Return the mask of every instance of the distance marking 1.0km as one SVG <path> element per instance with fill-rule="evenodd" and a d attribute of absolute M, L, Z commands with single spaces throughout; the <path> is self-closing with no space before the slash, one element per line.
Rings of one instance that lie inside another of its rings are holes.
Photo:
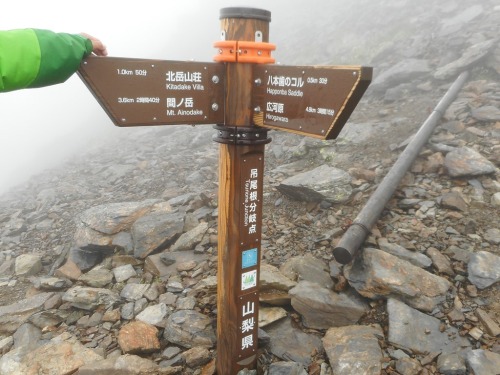
<path fill-rule="evenodd" d="M 182 61 L 147 60 L 140 59 L 105 57 L 88 57 L 82 64 L 79 71 L 79 75 L 115 124 L 119 126 L 163 125 L 176 124 L 211 124 L 223 122 L 224 118 L 224 68 L 223 64 Z"/>
<path fill-rule="evenodd" d="M 371 81 L 373 68 L 357 66 L 320 66 L 284 66 L 260 65 L 254 67 L 254 87 L 252 104 L 254 109 L 254 124 L 262 127 L 273 128 L 323 139 L 335 139 L 358 103 Z"/>

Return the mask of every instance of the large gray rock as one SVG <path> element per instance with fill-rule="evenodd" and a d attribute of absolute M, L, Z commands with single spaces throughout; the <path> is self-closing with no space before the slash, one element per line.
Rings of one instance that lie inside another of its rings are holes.
<path fill-rule="evenodd" d="M 441 332 L 441 322 L 440 320 L 414 309 L 395 299 L 389 299 L 387 303 L 387 308 L 389 323 L 388 342 L 402 349 L 410 350 L 416 353 L 428 353 L 432 352 L 455 353 L 460 351 L 470 345 L 467 340 L 459 335 L 457 330 L 453 327 L 449 327 L 446 331 Z"/>
<path fill-rule="evenodd" d="M 127 264 L 117 267 L 116 267 L 112 270 L 115 280 L 117 283 L 124 282 L 133 277 L 137 276 L 137 274 L 135 270 L 131 264 Z"/>
<path fill-rule="evenodd" d="M 170 251 L 195 250 L 194 248 L 202 239 L 208 229 L 208 222 L 202 222 L 194 228 L 185 233 L 181 235 L 170 249 Z"/>
<path fill-rule="evenodd" d="M 261 264 L 260 273 L 260 290 L 275 290 L 287 292 L 297 284 L 296 282 L 291 280 L 280 272 L 278 268 L 268 264 Z"/>
<path fill-rule="evenodd" d="M 152 199 L 140 202 L 128 202 L 112 203 L 93 207 L 87 210 L 80 215 L 79 219 L 85 226 L 103 234 L 112 235 L 124 231 L 128 231 L 135 221 L 149 212 L 154 204 L 160 201 Z"/>
<path fill-rule="evenodd" d="M 138 258 L 144 259 L 151 253 L 165 249 L 172 245 L 177 238 L 182 234 L 183 228 L 183 219 L 184 215 L 175 211 L 174 213 L 154 213 L 143 217 L 137 220 L 133 225 L 131 231 L 134 244 L 134 256 Z"/>
<path fill-rule="evenodd" d="M 9 352 L 0 359 L 0 374 L 5 375 L 44 374 L 73 374 L 83 365 L 92 363 L 104 359 L 92 350 L 83 346 L 79 341 L 67 333 L 63 334 L 54 338 L 44 345 L 32 351 L 26 353 L 19 349 Z"/>
<path fill-rule="evenodd" d="M 277 321 L 286 317 L 287 315 L 287 311 L 280 307 L 259 307 L 258 324 L 259 328 L 263 328 Z"/>
<path fill-rule="evenodd" d="M 385 71 L 376 75 L 370 87 L 372 90 L 381 91 L 393 86 L 403 83 L 409 83 L 414 79 L 426 74 L 430 73 L 431 70 L 427 60 L 417 59 L 406 59 L 392 66 Z"/>
<path fill-rule="evenodd" d="M 55 294 L 53 293 L 41 293 L 32 297 L 25 299 L 13 304 L 5 306 L 0 306 L 0 335 L 9 335 L 14 332 L 34 314 L 42 310 L 45 302 Z"/>
<path fill-rule="evenodd" d="M 9 336 L 2 339 L 0 339 L 0 356 L 10 351 L 14 344 L 14 340 L 12 336 Z"/>
<path fill-rule="evenodd" d="M 281 273 L 293 281 L 309 281 L 318 284 L 322 287 L 329 288 L 333 288 L 334 284 L 332 278 L 331 278 L 328 264 L 322 260 L 310 255 L 305 255 L 291 258 L 284 263 L 280 268 Z"/>
<path fill-rule="evenodd" d="M 393 243 L 389 243 L 386 238 L 382 238 L 377 241 L 380 249 L 399 258 L 407 261 L 418 267 L 425 268 L 429 268 L 432 264 L 432 260 L 424 254 L 407 250 L 403 246 Z"/>
<path fill-rule="evenodd" d="M 350 184 L 351 178 L 347 172 L 327 165 L 323 165 L 312 170 L 294 176 L 284 180 L 281 183 L 277 188 L 280 192 L 294 199 L 310 202 L 317 202 L 325 200 L 331 203 L 341 203 L 347 201 L 350 197 L 352 193 L 352 188 Z"/>
<path fill-rule="evenodd" d="M 25 323 L 19 327 L 13 335 L 14 343 L 14 348 L 18 348 L 22 347 L 28 350 L 33 350 L 39 345 L 39 341 L 42 335 L 41 330 L 32 324 L 28 323 Z"/>
<path fill-rule="evenodd" d="M 366 248 L 358 258 L 349 266 L 345 267 L 344 271 L 350 285 L 356 289 L 363 296 L 374 299 L 385 298 L 397 298 L 420 310 L 431 311 L 444 299 L 450 284 L 446 279 L 430 273 L 406 261 L 378 249 Z"/>
<path fill-rule="evenodd" d="M 150 212 L 153 207 L 160 200 L 151 200 L 140 202 L 128 202 L 107 204 L 94 207 L 87 210 L 80 215 L 77 220 L 77 227 L 74 237 L 74 247 L 71 251 L 69 258 L 77 264 L 81 270 L 86 271 L 102 261 L 105 256 L 111 255 L 115 248 L 120 246 L 121 240 L 120 232 L 125 232 L 129 231 L 133 223 L 143 216 Z M 120 236 L 119 241 L 114 241 L 114 236 Z"/>
<path fill-rule="evenodd" d="M 79 281 L 80 281 L 91 287 L 98 288 L 102 288 L 110 284 L 113 280 L 113 273 L 109 270 L 105 268 L 94 268 L 87 273 L 83 274 L 79 277 Z"/>
<path fill-rule="evenodd" d="M 491 105 L 488 105 L 477 108 L 471 110 L 471 115 L 476 119 L 482 121 L 500 121 L 500 108 Z"/>
<path fill-rule="evenodd" d="M 47 276 L 43 276 L 43 277 L 32 279 L 32 282 L 35 288 L 45 291 L 52 291 L 61 290 L 71 286 L 73 284 L 67 279 Z"/>
<path fill-rule="evenodd" d="M 489 287 L 500 280 L 500 257 L 489 252 L 485 251 L 481 251 L 474 253 L 470 256 L 470 260 L 468 266 L 468 277 L 471 282 L 479 288 L 482 289 Z"/>
<path fill-rule="evenodd" d="M 494 173 L 496 169 L 495 165 L 481 155 L 480 153 L 473 149 L 466 147 L 458 148 L 448 153 L 445 158 L 445 166 L 450 176 L 454 177 L 471 176 L 476 176 Z"/>
<path fill-rule="evenodd" d="M 163 322 L 167 315 L 169 311 L 164 303 L 160 303 L 160 304 L 149 306 L 136 316 L 136 319 L 155 326 L 164 326 Z"/>
<path fill-rule="evenodd" d="M 469 366 L 474 372 L 475 375 L 490 375 L 499 373 L 500 365 L 500 354 L 488 351 L 481 349 L 476 349 L 478 350 L 473 350 L 467 353 L 467 357 L 466 359 Z"/>
<path fill-rule="evenodd" d="M 118 357 L 113 357 L 98 361 L 86 364 L 79 368 L 78 375 L 131 375 L 154 374 L 161 374 L 158 364 L 151 360 L 130 354 L 126 354 Z M 179 372 L 171 372 L 175 374 Z"/>
<path fill-rule="evenodd" d="M 131 284 L 129 284 L 125 285 L 120 294 L 121 297 L 128 301 L 136 301 L 142 298 L 151 285 L 147 284 L 129 283 Z"/>
<path fill-rule="evenodd" d="M 325 329 L 353 324 L 357 322 L 368 309 L 368 305 L 358 298 L 341 293 L 336 293 L 315 283 L 303 281 L 289 291 L 292 306 L 302 316 L 303 324 L 307 327 L 317 329 Z"/>
<path fill-rule="evenodd" d="M 360 374 L 371 375 L 379 375 L 381 371 L 381 362 L 383 355 L 379 343 L 379 339 L 384 339 L 384 335 L 380 326 L 375 325 L 369 326 L 350 326 L 334 328 L 330 328 L 326 333 L 323 339 L 323 346 L 328 357 L 334 374 L 343 375 Z"/>
<path fill-rule="evenodd" d="M 496 245 L 500 245 L 500 228 L 491 228 L 487 229 L 484 235 L 484 239 L 489 242 Z"/>
<path fill-rule="evenodd" d="M 270 349 L 271 353 L 284 360 L 298 362 L 308 367 L 312 361 L 312 353 L 317 352 L 321 352 L 323 348 L 321 340 L 318 336 L 304 332 L 301 330 L 292 326 L 290 318 L 285 318 L 267 327 L 265 331 L 271 338 L 270 345 Z"/>
<path fill-rule="evenodd" d="M 307 375 L 303 365 L 299 363 L 293 362 L 275 362 L 270 365 L 268 371 L 268 375 Z"/>
<path fill-rule="evenodd" d="M 495 40 L 488 40 L 472 45 L 466 50 L 462 53 L 460 58 L 444 66 L 438 68 L 434 74 L 434 78 L 443 80 L 457 76 L 460 73 L 475 64 L 489 54 L 496 42 Z"/>
<path fill-rule="evenodd" d="M 70 288 L 63 296 L 62 299 L 75 307 L 86 310 L 92 310 L 101 305 L 107 308 L 118 302 L 120 298 L 116 293 L 107 289 L 78 286 Z"/>
<path fill-rule="evenodd" d="M 437 364 L 438 368 L 441 374 L 446 375 L 466 375 L 467 371 L 465 360 L 459 355 L 455 353 L 449 354 L 441 354 L 438 358 Z"/>
<path fill-rule="evenodd" d="M 163 336 L 168 342 L 187 348 L 198 346 L 209 348 L 213 347 L 216 339 L 215 332 L 212 327 L 212 323 L 210 318 L 202 314 L 192 310 L 181 310 L 175 312 L 168 317 Z"/>
<path fill-rule="evenodd" d="M 18 276 L 30 276 L 34 275 L 38 273 L 42 270 L 42 265 L 40 256 L 32 254 L 22 254 L 16 258 L 15 263 L 15 274 Z"/>

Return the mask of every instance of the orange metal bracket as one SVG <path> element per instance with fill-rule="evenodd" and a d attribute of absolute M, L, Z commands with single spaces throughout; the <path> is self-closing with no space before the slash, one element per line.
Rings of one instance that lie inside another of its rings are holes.
<path fill-rule="evenodd" d="M 238 44 L 238 62 L 245 63 L 250 63 L 263 64 L 274 63 L 275 59 L 271 57 L 271 52 L 277 48 L 274 44 L 261 42 L 257 42 L 239 41 Z"/>
<path fill-rule="evenodd" d="M 235 62 L 246 63 L 265 64 L 274 63 L 275 59 L 271 57 L 271 51 L 276 50 L 276 45 L 270 43 L 245 41 L 219 41 L 214 43 L 214 47 L 219 49 L 219 54 L 214 57 L 214 61 L 219 62 Z"/>
<path fill-rule="evenodd" d="M 214 57 L 214 61 L 219 62 L 237 62 L 237 41 L 219 41 L 214 43 L 214 47 L 219 49 L 219 54 Z"/>

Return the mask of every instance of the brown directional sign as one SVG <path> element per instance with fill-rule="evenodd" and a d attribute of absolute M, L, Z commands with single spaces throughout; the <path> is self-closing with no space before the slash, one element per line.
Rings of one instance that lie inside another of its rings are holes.
<path fill-rule="evenodd" d="M 82 64 L 79 70 L 79 75 L 117 126 L 165 125 L 172 124 L 209 124 L 222 123 L 224 119 L 224 64 L 193 62 L 153 60 L 107 57 L 88 57 Z"/>
<path fill-rule="evenodd" d="M 274 128 L 323 139 L 332 139 L 336 138 L 366 90 L 371 81 L 373 68 L 357 66 L 324 66 L 320 67 L 312 66 L 292 66 L 260 65 L 254 67 L 254 88 L 252 105 L 254 109 L 253 124 L 268 128 Z"/>

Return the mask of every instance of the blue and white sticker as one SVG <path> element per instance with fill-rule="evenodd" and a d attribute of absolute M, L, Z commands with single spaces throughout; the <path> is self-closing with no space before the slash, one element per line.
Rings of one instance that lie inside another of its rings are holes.
<path fill-rule="evenodd" d="M 248 272 L 242 273 L 241 286 L 241 290 L 246 290 L 254 287 L 257 286 L 257 270 L 253 270 Z"/>
<path fill-rule="evenodd" d="M 242 252 L 242 267 L 243 269 L 251 267 L 256 266 L 258 262 L 258 251 L 257 247 L 252 249 L 248 250 Z"/>

